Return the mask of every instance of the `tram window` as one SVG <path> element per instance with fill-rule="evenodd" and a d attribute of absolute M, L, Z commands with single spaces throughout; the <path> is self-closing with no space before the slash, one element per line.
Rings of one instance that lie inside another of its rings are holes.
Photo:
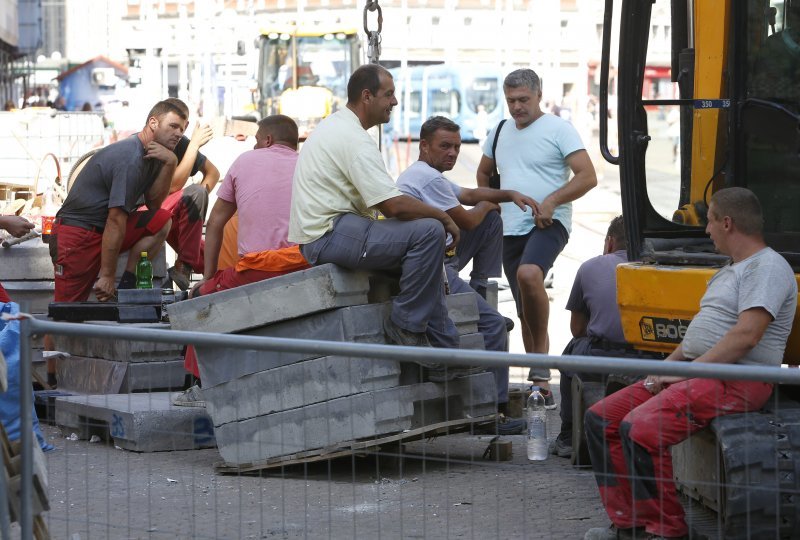
<path fill-rule="evenodd" d="M 409 95 L 409 112 L 408 110 L 409 117 L 416 117 L 420 116 L 422 105 L 421 92 L 417 90 L 415 91 L 411 91 Z"/>
<path fill-rule="evenodd" d="M 461 103 L 459 92 L 452 90 L 448 91 L 436 91 L 432 92 L 430 110 L 432 115 L 442 115 L 450 118 L 454 118 L 459 114 Z"/>
<path fill-rule="evenodd" d="M 476 78 L 467 89 L 466 98 L 467 106 L 472 112 L 477 113 L 479 105 L 483 105 L 487 113 L 492 113 L 499 103 L 498 93 L 499 87 L 499 80 L 496 78 Z"/>

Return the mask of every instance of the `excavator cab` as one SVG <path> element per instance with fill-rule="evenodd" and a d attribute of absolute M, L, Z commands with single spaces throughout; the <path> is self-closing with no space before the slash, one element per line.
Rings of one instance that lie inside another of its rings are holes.
<path fill-rule="evenodd" d="M 757 194 L 764 210 L 766 242 L 789 262 L 796 272 L 800 271 L 800 0 L 672 0 L 670 4 L 671 32 L 671 76 L 679 91 L 675 99 L 643 99 L 653 2 L 637 0 L 606 1 L 600 88 L 601 152 L 608 162 L 619 165 L 623 209 L 630 262 L 617 268 L 618 299 L 626 339 L 637 348 L 668 353 L 676 346 L 697 311 L 708 280 L 729 258 L 717 253 L 704 231 L 709 199 L 718 188 L 745 186 Z M 672 451 L 678 488 L 716 514 L 719 538 L 796 538 L 800 529 L 800 475 L 796 466 L 800 448 L 800 405 L 798 388 L 780 386 L 763 411 L 720 417 Z M 664 212 L 660 180 L 646 164 L 654 134 L 649 133 L 648 110 L 658 107 L 677 107 L 680 111 L 680 157 L 675 210 Z M 618 20 L 619 55 L 616 65 L 618 140 L 619 156 L 609 152 L 607 122 L 612 20 Z M 796 315 L 784 358 L 786 364 L 800 365 L 800 316 Z"/>

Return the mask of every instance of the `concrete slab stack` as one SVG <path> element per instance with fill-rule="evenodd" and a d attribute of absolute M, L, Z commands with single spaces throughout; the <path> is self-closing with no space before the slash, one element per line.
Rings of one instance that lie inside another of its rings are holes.
<path fill-rule="evenodd" d="M 110 394 L 175 389 L 182 388 L 185 378 L 181 345 L 163 344 L 144 341 L 131 341 L 78 337 L 54 336 L 56 350 L 70 353 L 68 358 L 58 358 L 57 375 L 60 389 L 86 394 Z M 169 329 L 171 325 L 164 323 L 137 323 L 122 326 L 149 329 L 160 331 Z M 121 326 L 114 322 L 99 321 L 83 323 L 107 326 Z"/>
<path fill-rule="evenodd" d="M 350 358 L 309 353 L 263 352 L 200 346 L 197 351 L 204 398 L 213 423 L 219 450 L 228 465 L 247 465 L 275 457 L 328 448 L 354 440 L 381 436 L 444 421 L 483 416 L 496 412 L 496 392 L 493 374 L 481 373 L 443 383 L 425 382 L 419 366 L 378 358 Z M 388 289 L 385 278 L 325 265 L 177 304 L 170 309 L 170 321 L 174 329 L 366 343 L 385 343 L 382 325 L 392 306 L 385 300 Z M 462 336 L 462 347 L 483 347 L 483 339 L 477 332 L 477 306 L 473 295 L 453 295 L 448 298 L 449 311 Z"/>

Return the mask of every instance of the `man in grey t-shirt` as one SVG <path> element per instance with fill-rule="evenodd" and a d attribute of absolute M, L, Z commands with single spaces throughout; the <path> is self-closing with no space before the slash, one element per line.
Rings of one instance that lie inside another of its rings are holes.
<path fill-rule="evenodd" d="M 674 484 L 670 448 L 706 426 L 717 416 L 761 409 L 772 392 L 772 384 L 756 381 L 728 381 L 667 376 L 648 376 L 644 382 L 635 383 L 597 403 L 586 412 L 585 420 L 588 448 L 603 504 L 613 524 L 611 528 L 591 529 L 584 538 L 598 539 L 645 533 L 659 537 L 683 537 L 688 530 Z M 765 244 L 762 232 L 763 220 L 760 204 L 752 192 L 744 188 L 727 188 L 716 192 L 709 203 L 707 231 L 718 251 L 731 257 L 732 264 L 722 269 L 710 280 L 698 313 L 689 325 L 684 339 L 666 360 L 713 363 L 780 364 L 797 306 L 797 283 L 792 269 L 784 259 Z M 628 477 L 633 479 L 636 497 Z"/>

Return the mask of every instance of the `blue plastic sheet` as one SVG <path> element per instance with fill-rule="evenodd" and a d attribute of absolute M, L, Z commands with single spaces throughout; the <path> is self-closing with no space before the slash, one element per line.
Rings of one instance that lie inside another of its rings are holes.
<path fill-rule="evenodd" d="M 14 441 L 20 438 L 20 349 L 20 322 L 15 320 L 9 321 L 0 319 L 0 350 L 5 358 L 7 366 L 8 390 L 4 393 L 0 393 L 0 418 L 10 440 Z M 46 452 L 55 448 L 45 440 L 40 428 L 37 414 L 32 401 L 33 428 L 41 449 Z M 20 311 L 17 303 L 0 303 L 0 313 L 16 314 Z"/>

